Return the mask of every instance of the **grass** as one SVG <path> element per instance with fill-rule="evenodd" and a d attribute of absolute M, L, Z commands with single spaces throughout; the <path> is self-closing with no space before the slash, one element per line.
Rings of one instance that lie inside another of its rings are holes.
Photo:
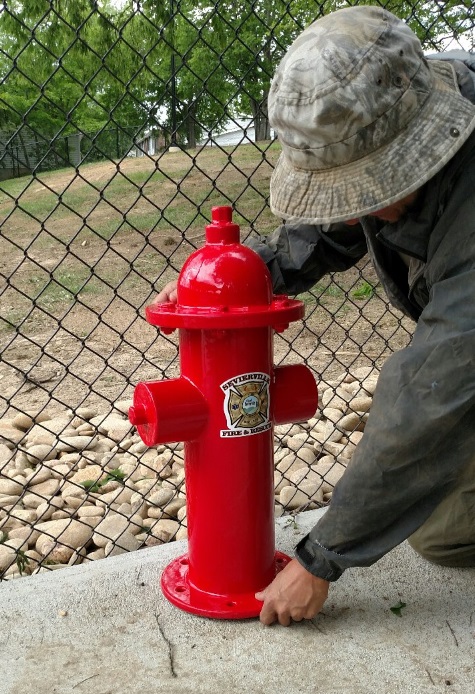
<path fill-rule="evenodd" d="M 144 233 L 151 228 L 166 231 L 201 227 L 209 221 L 211 206 L 219 204 L 234 204 L 236 211 L 236 221 L 247 227 L 249 221 L 259 217 L 261 226 L 260 230 L 263 234 L 276 224 L 266 205 L 271 171 L 279 152 L 279 146 L 273 142 L 261 146 L 247 145 L 223 148 L 206 148 L 173 154 L 167 153 L 154 160 L 145 157 L 121 162 L 101 162 L 80 167 L 78 176 L 72 168 L 1 182 L 0 187 L 0 221 L 4 222 L 4 232 L 7 236 L 21 224 L 38 232 L 45 223 L 67 242 L 67 228 L 77 229 L 82 219 L 101 238 L 110 239 L 124 223 Z"/>
<path fill-rule="evenodd" d="M 364 281 L 359 284 L 357 288 L 350 293 L 352 297 L 358 300 L 362 300 L 369 299 L 373 296 L 375 291 L 375 287 L 367 281 Z"/>
<path fill-rule="evenodd" d="M 2 242 L 3 275 L 11 279 L 8 305 L 4 305 L 0 332 L 10 331 L 23 322 L 22 330 L 28 332 L 34 328 L 29 317 L 35 306 L 57 317 L 74 306 L 79 295 L 85 301 L 94 299 L 94 307 L 99 311 L 106 308 L 114 290 L 139 305 L 147 293 L 147 281 L 153 287 L 167 268 L 171 257 L 174 268 L 178 267 L 203 238 L 205 225 L 209 223 L 213 205 L 231 204 L 234 209 L 233 220 L 240 225 L 243 240 L 252 229 L 264 235 L 273 230 L 278 222 L 268 208 L 268 195 L 271 172 L 281 150 L 277 141 L 221 148 L 213 147 L 163 154 L 156 158 L 142 157 L 119 162 L 105 161 L 81 166 L 79 170 L 68 168 L 0 182 L 0 218 Z M 299 297 L 308 305 L 320 303 L 333 313 L 341 311 L 349 289 L 323 281 Z M 369 299 L 375 287 L 364 281 L 350 293 L 354 299 Z"/>
<path fill-rule="evenodd" d="M 329 300 L 340 299 L 345 298 L 345 292 L 341 287 L 331 284 L 316 283 L 310 292 L 305 292 L 297 296 L 297 298 L 304 302 L 305 305 L 310 305 L 319 303 L 323 305 L 327 304 Z"/>
<path fill-rule="evenodd" d="M 115 468 L 117 469 L 110 470 L 105 477 L 101 480 L 86 480 L 80 483 L 86 490 L 92 493 L 98 493 L 102 487 L 106 485 L 110 481 L 116 481 L 120 483 L 124 483 L 125 475 L 119 468 Z"/>
<path fill-rule="evenodd" d="M 60 269 L 59 271 L 53 274 L 53 277 L 42 289 L 36 300 L 36 304 L 41 308 L 53 309 L 56 305 L 72 304 L 79 293 L 83 294 L 98 294 L 101 290 L 100 281 L 96 278 L 92 277 L 85 267 L 69 271 Z"/>

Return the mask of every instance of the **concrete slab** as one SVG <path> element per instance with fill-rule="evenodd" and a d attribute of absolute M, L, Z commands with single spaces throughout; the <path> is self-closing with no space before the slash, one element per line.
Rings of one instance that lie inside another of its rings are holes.
<path fill-rule="evenodd" d="M 0 584 L 0 610 L 1 694 L 222 694 L 247 692 L 251 694 L 400 694 L 475 693 L 475 570 L 447 569 L 430 565 L 416 555 L 408 545 L 402 545 L 371 568 L 348 571 L 333 587 L 323 613 L 313 620 L 284 626 L 263 627 L 257 620 L 228 621 L 210 620 L 185 613 L 170 604 L 161 594 L 159 576 L 170 560 L 186 551 L 185 543 L 178 542 L 84 565 Z M 288 553 L 316 521 L 321 511 L 310 511 L 297 516 L 295 525 L 286 518 L 278 519 L 276 547 Z M 407 604 L 399 618 L 389 609 L 401 600 Z"/>

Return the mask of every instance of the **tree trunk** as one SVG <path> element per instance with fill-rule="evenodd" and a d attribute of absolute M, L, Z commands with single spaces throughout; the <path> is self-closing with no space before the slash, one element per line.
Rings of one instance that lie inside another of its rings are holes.
<path fill-rule="evenodd" d="M 31 173 L 32 171 L 32 166 L 31 166 L 27 148 L 25 141 L 23 139 L 20 129 L 17 133 L 18 138 L 20 142 L 24 157 L 24 167 L 28 169 Z"/>
<path fill-rule="evenodd" d="M 265 92 L 262 100 L 258 101 L 254 99 L 251 99 L 251 108 L 254 121 L 255 131 L 255 140 L 256 142 L 270 139 L 270 126 L 268 118 L 268 111 L 267 100 L 268 92 Z"/>
<path fill-rule="evenodd" d="M 196 107 L 192 105 L 186 109 L 185 123 L 187 135 L 188 148 L 195 148 L 197 145 L 197 126 L 195 116 Z"/>

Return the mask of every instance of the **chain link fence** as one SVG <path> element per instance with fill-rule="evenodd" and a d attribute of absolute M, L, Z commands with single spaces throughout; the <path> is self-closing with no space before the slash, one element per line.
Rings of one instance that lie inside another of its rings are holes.
<path fill-rule="evenodd" d="M 268 126 L 266 102 L 271 76 L 289 44 L 312 19 L 354 2 L 246 0 L 238 6 L 231 2 L 102 0 L 5 2 L 0 11 L 0 180 L 1 255 L 0 577 L 7 579 L 71 565 L 186 537 L 186 497 L 182 444 L 147 449 L 126 417 L 134 387 L 139 381 L 174 377 L 178 372 L 177 336 L 160 334 L 144 320 L 144 308 L 163 284 L 175 278 L 188 254 L 201 245 L 212 205 L 231 204 L 243 238 L 271 231 L 278 223 L 268 210 L 269 179 L 280 148 Z M 355 269 L 326 278 L 300 298 L 306 303 L 306 318 L 275 338 L 276 363 L 304 361 L 315 371 L 320 391 L 320 410 L 310 422 L 275 427 L 275 498 L 277 515 L 325 505 L 363 433 L 380 366 L 391 352 L 408 344 L 413 326 L 389 306 L 370 264 L 364 259 Z M 406 20 L 429 52 L 473 47 L 473 16 L 470 2 L 413 2 L 375 2 Z"/>

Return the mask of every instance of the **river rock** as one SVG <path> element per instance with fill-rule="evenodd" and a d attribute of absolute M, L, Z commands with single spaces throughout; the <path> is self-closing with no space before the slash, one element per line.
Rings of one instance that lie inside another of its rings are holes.
<path fill-rule="evenodd" d="M 40 465 L 33 469 L 30 469 L 28 473 L 26 479 L 29 486 L 34 485 L 42 483 L 48 480 L 52 477 L 53 472 L 53 468 L 46 465 Z"/>
<path fill-rule="evenodd" d="M 30 509 L 24 509 L 15 507 L 10 510 L 10 517 L 24 522 L 25 523 L 32 523 L 36 521 L 37 516 L 35 511 Z"/>
<path fill-rule="evenodd" d="M 93 537 L 94 544 L 98 547 L 105 547 L 110 540 L 115 540 L 125 532 L 129 526 L 129 522 L 127 518 L 116 513 L 111 512 L 106 515 L 96 527 Z"/>
<path fill-rule="evenodd" d="M 17 554 L 15 550 L 11 547 L 4 544 L 0 544 L 0 572 L 6 571 L 10 566 L 16 562 Z"/>
<path fill-rule="evenodd" d="M 118 505 L 125 503 L 130 503 L 132 495 L 135 493 L 135 490 L 131 487 L 119 484 L 119 486 L 114 490 L 105 494 L 98 496 L 96 503 L 99 505 L 104 505 L 108 506 L 114 503 Z"/>
<path fill-rule="evenodd" d="M 39 532 L 35 530 L 28 526 L 22 526 L 10 530 L 8 534 L 9 540 L 15 539 L 19 539 L 22 541 L 22 545 L 26 543 L 29 546 L 33 546 L 36 542 L 39 536 Z"/>
<path fill-rule="evenodd" d="M 67 564 L 75 552 L 74 548 L 63 544 L 57 543 L 52 540 L 45 540 L 41 542 L 40 549 L 43 558 L 48 562 L 52 562 L 56 564 Z M 36 546 L 37 550 L 39 547 L 38 542 L 37 540 Z"/>
<path fill-rule="evenodd" d="M 307 446 L 310 446 L 309 441 L 308 443 L 309 438 L 307 433 L 300 433 L 291 437 L 287 441 L 287 446 L 291 451 L 298 452 L 303 448 Z"/>
<path fill-rule="evenodd" d="M 12 421 L 13 425 L 17 428 L 26 431 L 31 428 L 34 424 L 34 420 L 32 416 L 25 412 L 21 412 L 16 414 Z"/>
<path fill-rule="evenodd" d="M 36 543 L 36 550 L 43 555 L 43 547 L 53 540 L 58 544 L 68 546 L 73 549 L 79 549 L 87 544 L 92 539 L 93 529 L 80 521 L 68 519 L 54 520 L 39 523 L 35 528 L 41 533 Z"/>
<path fill-rule="evenodd" d="M 13 449 L 17 445 L 24 440 L 25 436 L 24 432 L 14 426 L 12 420 L 4 420 L 0 419 L 0 442 L 7 446 L 8 448 Z"/>
<path fill-rule="evenodd" d="M 35 511 L 37 517 L 37 521 L 42 521 L 44 522 L 51 519 L 53 513 L 58 510 L 62 509 L 64 505 L 64 499 L 60 496 L 55 496 L 45 501 L 38 506 Z"/>
<path fill-rule="evenodd" d="M 0 479 L 0 494 L 5 495 L 20 495 L 23 491 L 23 485 L 18 482 L 11 479 Z"/>
<path fill-rule="evenodd" d="M 300 449 L 297 453 L 297 457 L 302 460 L 308 464 L 312 464 L 315 460 L 316 455 L 313 446 L 313 442 L 308 445 Z"/>
<path fill-rule="evenodd" d="M 56 445 L 56 449 L 59 451 L 83 451 L 87 449 L 92 449 L 97 442 L 97 436 L 62 436 Z"/>
<path fill-rule="evenodd" d="M 278 471 L 285 475 L 290 474 L 293 470 L 300 469 L 307 466 L 305 462 L 294 453 L 290 453 L 281 460 L 276 467 Z"/>
<path fill-rule="evenodd" d="M 141 546 L 141 542 L 129 531 L 125 531 L 115 540 L 107 542 L 104 549 L 105 556 L 113 556 L 124 553 L 128 551 L 135 551 Z"/>
<path fill-rule="evenodd" d="M 57 450 L 48 444 L 36 444 L 28 447 L 26 454 L 28 462 L 33 466 L 38 465 L 45 461 L 49 461 L 57 457 Z"/>
<path fill-rule="evenodd" d="M 0 509 L 9 507 L 14 506 L 18 503 L 20 499 L 20 495 L 2 495 L 4 494 L 0 495 Z"/>
<path fill-rule="evenodd" d="M 78 517 L 81 518 L 91 517 L 104 516 L 105 512 L 105 509 L 97 506 L 89 505 L 84 505 L 79 507 L 76 512 Z"/>
<path fill-rule="evenodd" d="M 178 533 L 180 526 L 177 521 L 165 519 L 161 519 L 152 525 L 150 529 L 151 533 L 155 537 L 163 542 L 167 542 L 171 539 L 175 537 L 176 533 Z"/>
<path fill-rule="evenodd" d="M 162 507 L 163 511 L 164 517 L 176 518 L 178 513 L 186 504 L 186 499 L 182 498 L 175 498 Z"/>
<path fill-rule="evenodd" d="M 335 461 L 331 463 L 318 463 L 314 470 L 323 477 L 322 489 L 323 493 L 332 492 L 334 487 L 344 474 L 346 467 Z"/>
<path fill-rule="evenodd" d="M 188 530 L 186 526 L 181 526 L 177 532 L 174 538 L 176 541 L 183 540 L 181 539 L 186 540 L 188 537 Z"/>
<path fill-rule="evenodd" d="M 364 424 L 365 426 L 364 418 L 354 411 L 349 414 L 344 415 L 338 422 L 337 425 L 342 430 L 350 432 L 358 430 L 360 431 L 364 430 Z"/>
<path fill-rule="evenodd" d="M 4 443 L 0 443 L 0 472 L 2 467 L 8 463 L 13 460 L 14 455 L 9 447 Z"/>
<path fill-rule="evenodd" d="M 73 474 L 69 479 L 72 486 L 76 485 L 82 485 L 82 483 L 89 481 L 93 482 L 97 482 L 105 477 L 105 473 L 103 469 L 100 465 L 94 464 L 90 464 Z"/>
<path fill-rule="evenodd" d="M 29 493 L 38 495 L 43 502 L 45 498 L 53 497 L 57 492 L 59 488 L 61 483 L 59 479 L 53 479 L 53 478 L 37 484 L 35 484 L 29 487 Z"/>
<path fill-rule="evenodd" d="M 303 506 L 308 506 L 310 503 L 323 502 L 323 489 L 316 483 L 308 482 L 302 484 L 298 489 L 293 486 L 286 486 L 281 490 L 279 499 L 281 504 L 287 509 L 294 510 Z"/>
<path fill-rule="evenodd" d="M 174 494 L 173 489 L 169 488 L 162 488 L 146 496 L 147 502 L 153 506 L 162 507 L 173 498 Z"/>
<path fill-rule="evenodd" d="M 100 560 L 105 558 L 105 548 L 101 547 L 86 554 L 86 559 L 95 561 Z"/>

